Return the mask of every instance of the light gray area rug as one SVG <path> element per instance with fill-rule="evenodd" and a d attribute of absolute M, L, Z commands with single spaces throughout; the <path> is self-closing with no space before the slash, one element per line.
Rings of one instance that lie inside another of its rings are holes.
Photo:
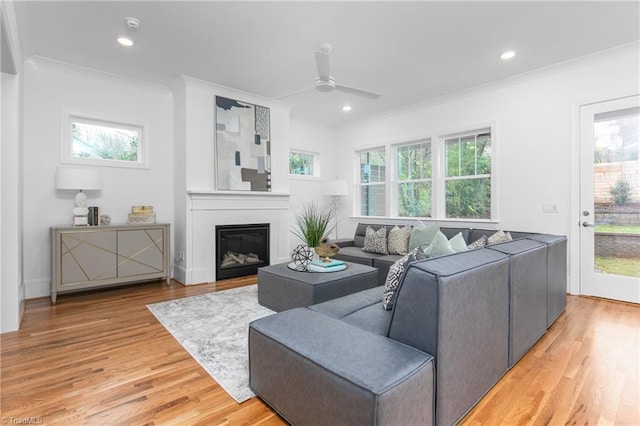
<path fill-rule="evenodd" d="M 255 396 L 249 387 L 248 346 L 248 324 L 252 321 L 274 313 L 274 312 L 258 304 L 257 284 L 223 291 L 147 305 L 148 308 L 160 322 L 203 368 L 239 403 Z"/>

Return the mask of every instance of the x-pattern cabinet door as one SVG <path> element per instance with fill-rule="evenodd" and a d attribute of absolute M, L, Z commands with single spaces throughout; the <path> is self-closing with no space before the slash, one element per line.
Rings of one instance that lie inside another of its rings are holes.
<path fill-rule="evenodd" d="M 161 227 L 154 229 L 126 230 L 121 230 L 117 232 L 118 248 L 118 277 L 132 277 L 138 275 L 142 275 L 161 272 L 164 270 L 164 231 Z"/>
<path fill-rule="evenodd" d="M 84 282 L 111 279 L 117 276 L 116 233 L 107 231 L 98 230 L 81 232 L 63 233 L 60 240 L 61 260 L 61 286 L 68 286 Z"/>

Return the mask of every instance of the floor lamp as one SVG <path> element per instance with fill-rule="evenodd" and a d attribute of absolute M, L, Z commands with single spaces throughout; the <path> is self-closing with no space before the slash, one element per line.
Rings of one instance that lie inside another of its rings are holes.
<path fill-rule="evenodd" d="M 325 194 L 331 196 L 331 209 L 333 212 L 336 223 L 335 224 L 335 228 L 336 240 L 338 237 L 338 220 L 336 216 L 337 212 L 339 208 L 343 197 L 348 195 L 347 188 L 347 182 L 343 180 L 335 180 L 326 182 L 325 187 Z"/>

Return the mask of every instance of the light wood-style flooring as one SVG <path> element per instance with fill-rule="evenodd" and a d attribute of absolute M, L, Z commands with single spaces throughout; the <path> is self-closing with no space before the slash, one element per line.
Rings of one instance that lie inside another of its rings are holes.
<path fill-rule="evenodd" d="M 186 287 L 176 283 L 167 285 L 161 281 L 87 293 L 60 296 L 56 306 L 51 306 L 47 298 L 28 301 L 21 330 L 1 335 L 0 364 L 1 371 L 0 414 L 2 424 L 19 424 L 28 421 L 32 424 L 170 425 L 284 425 L 284 421 L 256 397 L 238 405 L 173 338 L 146 308 L 147 304 L 256 283 L 255 275 L 211 284 Z M 480 402 L 462 421 L 462 425 L 518 425 L 535 424 L 564 425 L 640 425 L 640 306 L 597 299 L 569 296 L 567 310 L 536 345 Z"/>

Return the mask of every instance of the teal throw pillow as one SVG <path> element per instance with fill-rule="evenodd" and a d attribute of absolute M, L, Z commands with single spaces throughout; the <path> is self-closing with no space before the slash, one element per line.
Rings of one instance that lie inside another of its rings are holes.
<path fill-rule="evenodd" d="M 462 233 L 458 233 L 453 237 L 449 240 L 451 247 L 456 253 L 459 252 L 467 251 L 468 250 L 467 245 L 462 235 Z"/>
<path fill-rule="evenodd" d="M 432 243 L 423 251 L 428 258 L 446 255 L 455 253 L 455 250 L 451 246 L 446 236 L 439 230 L 434 237 Z"/>
<path fill-rule="evenodd" d="M 434 237 L 439 230 L 437 222 L 429 222 L 426 224 L 419 222 L 414 227 L 412 231 L 410 236 L 408 250 L 410 251 L 419 246 L 425 247 L 432 243 Z"/>

